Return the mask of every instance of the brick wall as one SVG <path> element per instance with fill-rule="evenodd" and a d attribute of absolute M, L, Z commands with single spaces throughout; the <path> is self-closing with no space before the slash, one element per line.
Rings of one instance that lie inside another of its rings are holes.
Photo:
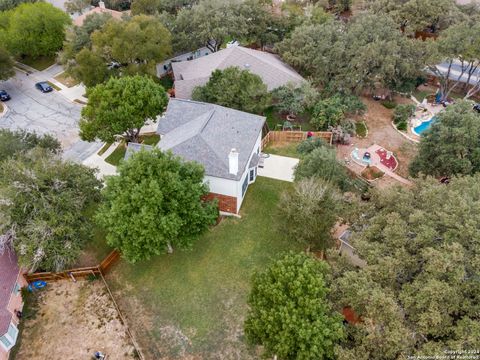
<path fill-rule="evenodd" d="M 210 193 L 203 199 L 209 201 L 209 200 L 218 199 L 218 206 L 220 211 L 232 213 L 236 214 L 237 212 L 237 199 L 234 197 L 224 195 L 215 193 Z"/>

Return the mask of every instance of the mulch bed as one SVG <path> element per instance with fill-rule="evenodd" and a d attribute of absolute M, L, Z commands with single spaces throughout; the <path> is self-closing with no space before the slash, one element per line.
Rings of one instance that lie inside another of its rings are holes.
<path fill-rule="evenodd" d="M 382 165 L 386 166 L 388 168 L 393 171 L 397 168 L 398 164 L 397 160 L 396 160 L 395 156 L 391 155 L 389 159 L 387 159 L 387 152 L 385 149 L 381 149 L 376 151 L 376 154 L 380 157 L 380 161 Z"/>

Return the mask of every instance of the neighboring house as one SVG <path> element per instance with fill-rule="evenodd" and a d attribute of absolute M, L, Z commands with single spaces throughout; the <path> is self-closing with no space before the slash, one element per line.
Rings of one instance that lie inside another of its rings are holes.
<path fill-rule="evenodd" d="M 219 199 L 219 210 L 224 213 L 238 213 L 249 185 L 256 180 L 261 141 L 262 129 L 265 122 L 265 117 L 251 114 L 211 104 L 179 99 L 170 99 L 165 115 L 159 121 L 157 133 L 162 137 L 156 146 L 165 151 L 169 150 L 188 161 L 194 161 L 203 165 L 205 170 L 205 176 L 204 181 L 209 185 L 210 193 L 206 199 Z M 126 156 L 130 156 L 132 152 L 139 151 L 142 147 L 149 148 L 139 144 L 130 144 Z"/>
<path fill-rule="evenodd" d="M 99 5 L 99 6 L 92 9 L 75 18 L 73 21 L 74 25 L 81 27 L 88 16 L 96 13 L 99 14 L 109 14 L 114 18 L 121 20 L 123 15 L 123 13 L 115 10 L 107 9 L 104 2 L 100 0 Z"/>
<path fill-rule="evenodd" d="M 214 70 L 223 70 L 229 67 L 237 67 L 248 70 L 261 77 L 263 82 L 266 84 L 269 91 L 291 82 L 295 84 L 299 84 L 305 80 L 295 71 L 281 60 L 278 56 L 268 53 L 239 46 L 232 46 L 227 48 L 203 57 L 188 61 L 176 62 L 172 62 L 175 84 L 175 98 L 190 99 L 194 88 L 206 84 Z"/>
<path fill-rule="evenodd" d="M 4 360 L 8 359 L 10 350 L 15 344 L 17 340 L 19 319 L 16 312 L 21 311 L 23 304 L 20 290 L 26 283 L 21 273 L 17 263 L 17 258 L 13 252 L 6 249 L 0 257 L 0 360 Z"/>
<path fill-rule="evenodd" d="M 170 59 L 166 60 L 161 63 L 157 64 L 156 68 L 158 77 L 162 77 L 172 70 L 172 63 L 184 61 L 188 61 L 192 60 L 211 54 L 211 50 L 206 47 L 202 47 L 194 51 L 185 53 L 179 54 Z"/>

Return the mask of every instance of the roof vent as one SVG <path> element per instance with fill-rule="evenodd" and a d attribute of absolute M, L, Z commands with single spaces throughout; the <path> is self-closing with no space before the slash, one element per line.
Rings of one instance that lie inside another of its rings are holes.
<path fill-rule="evenodd" d="M 251 65 L 247 63 L 245 64 L 244 65 L 245 68 L 250 68 L 251 66 Z"/>

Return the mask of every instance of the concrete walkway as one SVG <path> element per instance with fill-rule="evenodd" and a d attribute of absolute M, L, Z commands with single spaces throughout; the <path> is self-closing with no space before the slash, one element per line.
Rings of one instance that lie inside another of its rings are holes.
<path fill-rule="evenodd" d="M 106 162 L 105 159 L 118 147 L 119 143 L 117 142 L 111 145 L 102 155 L 98 155 L 98 153 L 93 154 L 82 162 L 84 166 L 87 166 L 92 168 L 96 168 L 100 171 L 97 174 L 97 178 L 102 179 L 106 176 L 116 175 L 117 171 L 116 167 Z"/>
<path fill-rule="evenodd" d="M 258 176 L 261 176 L 275 179 L 284 181 L 293 182 L 294 178 L 294 170 L 298 163 L 300 159 L 288 157 L 276 155 L 268 154 L 270 156 L 264 159 L 264 168 L 258 168 Z"/>

